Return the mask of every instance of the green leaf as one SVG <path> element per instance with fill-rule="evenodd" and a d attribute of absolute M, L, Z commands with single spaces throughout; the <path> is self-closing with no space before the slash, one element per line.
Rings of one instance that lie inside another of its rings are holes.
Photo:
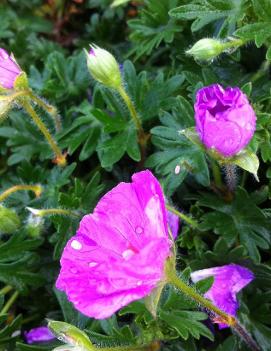
<path fill-rule="evenodd" d="M 163 42 L 168 43 L 172 42 L 176 34 L 182 32 L 182 26 L 175 19 L 171 19 L 168 14 L 169 11 L 180 3 L 180 0 L 162 0 L 160 1 L 147 1 L 143 10 L 139 12 L 139 18 L 128 21 L 128 25 L 131 31 L 130 39 L 137 44 L 131 52 L 131 54 L 136 54 L 136 59 L 137 59 L 144 55 L 150 55 L 154 49 L 157 49 Z"/>
<path fill-rule="evenodd" d="M 247 82 L 249 83 L 244 84 L 241 89 L 248 97 L 250 97 L 252 90 L 252 82 Z"/>
<path fill-rule="evenodd" d="M 255 13 L 258 17 L 264 21 L 266 21 L 270 20 L 271 14 L 271 5 L 269 0 L 252 0 L 253 6 Z"/>
<path fill-rule="evenodd" d="M 98 155 L 101 162 L 102 167 L 107 168 L 111 167 L 122 158 L 126 151 L 132 159 L 136 161 L 140 161 L 141 155 L 140 157 L 140 152 L 139 147 L 137 143 L 137 134 L 134 126 L 130 123 L 124 131 L 110 138 L 108 136 L 104 136 L 105 140 L 101 139 L 97 148 Z"/>
<path fill-rule="evenodd" d="M 203 279 L 199 281 L 195 284 L 195 288 L 202 294 L 206 293 L 212 286 L 214 281 L 214 277 L 212 276 L 205 279 Z"/>
<path fill-rule="evenodd" d="M 202 220 L 201 228 L 205 230 L 212 230 L 226 239 L 230 246 L 239 241 L 247 250 L 250 256 L 254 261 L 259 262 L 260 258 L 259 248 L 266 250 L 270 247 L 271 241 L 271 225 L 261 209 L 257 207 L 247 192 L 239 186 L 236 192 L 232 203 L 226 203 L 222 199 L 211 194 L 204 194 L 199 201 L 199 205 L 213 209 L 214 211 L 204 214 Z"/>
<path fill-rule="evenodd" d="M 258 48 L 259 47 L 271 36 L 271 22 L 258 22 L 260 23 L 256 23 L 248 24 L 236 30 L 234 34 L 245 40 L 255 40 L 257 44 Z"/>
<path fill-rule="evenodd" d="M 201 0 L 199 2 L 180 6 L 171 10 L 169 13 L 173 18 L 184 20 L 194 20 L 194 21 L 191 27 L 191 31 L 197 31 L 210 23 L 224 18 L 224 24 L 222 21 L 221 27 L 235 22 L 239 19 L 243 17 L 243 13 L 244 9 L 243 5 L 243 1 L 239 0 L 235 1 L 234 0 L 230 0 L 226 2 L 209 0 L 205 1 Z"/>
<path fill-rule="evenodd" d="M 271 61 L 271 47 L 270 45 L 266 53 L 266 59 L 270 61 Z"/>
<path fill-rule="evenodd" d="M 214 337 L 212 333 L 205 325 L 200 322 L 208 317 L 205 313 L 192 311 L 170 311 L 172 312 L 161 311 L 159 315 L 160 318 L 167 323 L 170 327 L 174 328 L 183 339 L 187 340 L 190 334 L 196 339 L 200 339 L 200 336 L 204 336 L 211 340 L 213 340 Z"/>

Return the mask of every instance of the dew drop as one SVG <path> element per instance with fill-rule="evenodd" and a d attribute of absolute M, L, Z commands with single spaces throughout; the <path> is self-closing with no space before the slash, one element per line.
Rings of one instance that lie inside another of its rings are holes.
<path fill-rule="evenodd" d="M 136 233 L 138 234 L 142 234 L 144 230 L 143 229 L 141 226 L 137 226 L 135 230 Z"/>
<path fill-rule="evenodd" d="M 96 262 L 91 262 L 87 265 L 91 268 L 92 268 L 98 265 L 98 263 Z"/>
<path fill-rule="evenodd" d="M 76 268 L 73 267 L 70 269 L 71 273 L 75 274 L 79 272 L 78 271 Z"/>
<path fill-rule="evenodd" d="M 174 171 L 177 176 L 179 174 L 181 169 L 180 165 L 176 165 L 175 170 Z"/>
<path fill-rule="evenodd" d="M 77 240 L 73 240 L 71 243 L 71 247 L 76 250 L 80 250 L 82 248 L 82 244 Z"/>
<path fill-rule="evenodd" d="M 142 281 L 138 281 L 137 284 L 137 286 L 141 286 L 142 285 Z"/>
<path fill-rule="evenodd" d="M 133 250 L 129 249 L 125 250 L 122 254 L 123 258 L 126 260 L 130 259 L 135 253 Z"/>

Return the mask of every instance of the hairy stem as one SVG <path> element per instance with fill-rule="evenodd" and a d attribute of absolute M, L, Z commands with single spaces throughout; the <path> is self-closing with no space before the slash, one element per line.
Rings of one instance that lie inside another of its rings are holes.
<path fill-rule="evenodd" d="M 132 118 L 137 130 L 140 131 L 144 133 L 144 131 L 143 131 L 140 119 L 137 114 L 136 110 L 133 103 L 123 87 L 124 86 L 120 86 L 119 90 L 118 88 L 118 93 L 120 94 L 128 108 Z"/>
<path fill-rule="evenodd" d="M 227 42 L 222 43 L 224 50 L 227 49 L 234 49 L 234 48 L 236 49 L 241 46 L 247 43 L 248 42 L 241 39 L 235 38 Z"/>
<path fill-rule="evenodd" d="M 66 166 L 66 160 L 65 155 L 63 155 L 57 144 L 51 135 L 47 128 L 43 122 L 32 107 L 30 103 L 28 101 L 24 100 L 22 103 L 22 107 L 23 106 L 25 110 L 33 120 L 45 137 L 48 143 L 55 154 L 56 158 L 55 161 L 58 165 L 63 167 Z"/>
<path fill-rule="evenodd" d="M 28 96 L 30 96 L 31 100 L 44 109 L 52 118 L 54 122 L 56 131 L 60 131 L 62 127 L 61 120 L 59 117 L 57 109 L 53 106 L 47 103 L 42 99 L 32 93 Z"/>
<path fill-rule="evenodd" d="M 13 288 L 12 286 L 8 285 L 5 286 L 5 287 L 0 290 L 0 295 L 4 295 L 11 291 Z"/>
<path fill-rule="evenodd" d="M 4 201 L 5 199 L 13 193 L 19 191 L 25 190 L 27 191 L 29 190 L 34 192 L 37 198 L 40 195 L 42 191 L 42 187 L 39 185 L 16 185 L 9 188 L 0 194 L 0 202 Z"/>
<path fill-rule="evenodd" d="M 137 113 L 133 103 L 129 96 L 126 92 L 123 86 L 120 86 L 117 91 L 121 96 L 125 103 L 129 111 L 138 133 L 138 142 L 140 146 L 141 156 L 141 163 L 144 163 L 146 150 L 146 146 L 149 136 L 145 134 L 145 133 L 142 126 L 141 121 Z"/>
<path fill-rule="evenodd" d="M 44 216 L 57 215 L 72 216 L 76 217 L 80 217 L 79 214 L 74 211 L 66 209 L 55 208 L 45 209 L 36 209 L 29 207 L 27 207 L 28 210 L 35 215 L 43 217 Z"/>
<path fill-rule="evenodd" d="M 19 292 L 17 291 L 16 290 L 13 294 L 8 300 L 0 312 L 0 315 L 6 314 L 9 310 L 10 308 L 16 300 L 19 295 Z"/>
<path fill-rule="evenodd" d="M 168 210 L 178 216 L 184 221 L 190 225 L 194 228 L 197 228 L 199 224 L 198 223 L 198 222 L 186 215 L 180 212 L 173 207 L 169 205 L 166 205 L 167 210 Z"/>

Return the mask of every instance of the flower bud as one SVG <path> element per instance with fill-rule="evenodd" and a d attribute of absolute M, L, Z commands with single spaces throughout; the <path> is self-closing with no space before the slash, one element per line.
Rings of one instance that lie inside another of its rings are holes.
<path fill-rule="evenodd" d="M 92 45 L 90 52 L 86 52 L 87 58 L 87 65 L 90 73 L 94 79 L 108 87 L 118 89 L 121 85 L 121 74 L 118 62 L 116 60 L 112 54 L 105 50 L 97 46 Z"/>
<path fill-rule="evenodd" d="M 235 156 L 248 145 L 254 134 L 256 127 L 256 115 L 245 94 L 237 87 L 229 87 L 225 89 L 217 83 L 209 86 L 201 88 L 196 95 L 196 102 L 194 106 L 195 114 L 196 128 L 199 138 L 206 148 L 217 153 L 225 158 Z"/>
<path fill-rule="evenodd" d="M 59 340 L 69 345 L 76 347 L 81 350 L 94 350 L 94 347 L 88 337 L 87 334 L 76 327 L 65 322 L 49 320 L 48 322 L 48 326 L 50 330 L 54 333 Z"/>
<path fill-rule="evenodd" d="M 4 207 L 5 206 L 0 206 L 0 233 L 10 234 L 17 230 L 19 228 L 20 224 L 20 220 L 16 212 L 11 209 Z"/>
<path fill-rule="evenodd" d="M 8 89 L 12 89 L 14 88 L 14 84 L 17 78 L 22 72 L 22 71 L 19 66 L 16 62 L 13 56 L 8 54 L 4 49 L 0 48 L 0 86 L 3 88 Z"/>
<path fill-rule="evenodd" d="M 205 38 L 200 40 L 193 45 L 191 49 L 186 51 L 186 54 L 194 57 L 194 59 L 199 60 L 211 60 L 213 59 L 223 52 L 224 48 L 223 43 L 219 40 L 214 39 L 210 38 Z"/>
<path fill-rule="evenodd" d="M 26 227 L 27 232 L 30 237 L 40 237 L 41 232 L 43 228 L 44 222 L 44 218 L 40 217 L 42 216 L 35 215 L 32 213 L 31 212 L 27 220 Z"/>

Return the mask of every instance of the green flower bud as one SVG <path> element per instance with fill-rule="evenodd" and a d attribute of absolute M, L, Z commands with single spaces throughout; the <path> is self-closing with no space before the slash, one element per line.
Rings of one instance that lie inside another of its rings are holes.
<path fill-rule="evenodd" d="M 186 54 L 194 57 L 194 59 L 199 60 L 211 60 L 213 59 L 223 52 L 224 48 L 224 47 L 223 43 L 219 40 L 209 38 L 205 38 L 200 40 L 193 45 L 191 49 L 186 51 Z"/>
<path fill-rule="evenodd" d="M 83 351 L 84 350 L 95 350 L 95 347 L 93 346 L 86 333 L 82 331 L 76 327 L 65 322 L 49 320 L 48 322 L 48 326 L 51 331 L 55 334 L 58 339 L 64 343 L 65 343 Z"/>
<path fill-rule="evenodd" d="M 18 216 L 14 210 L 7 208 L 3 206 L 0 206 L 0 233 L 9 234 L 13 233 L 15 231 L 19 228 L 20 224 L 20 220 Z"/>
<path fill-rule="evenodd" d="M 30 213 L 30 215 L 27 220 L 26 227 L 27 232 L 30 237 L 40 237 L 42 229 L 43 229 L 44 222 L 44 218 L 41 217 Z"/>
<path fill-rule="evenodd" d="M 111 88 L 118 89 L 121 85 L 122 82 L 120 69 L 118 63 L 112 54 L 105 50 L 96 46 L 92 45 L 89 52 L 86 51 L 87 61 L 87 65 L 90 73 L 94 79 L 106 86 Z"/>

